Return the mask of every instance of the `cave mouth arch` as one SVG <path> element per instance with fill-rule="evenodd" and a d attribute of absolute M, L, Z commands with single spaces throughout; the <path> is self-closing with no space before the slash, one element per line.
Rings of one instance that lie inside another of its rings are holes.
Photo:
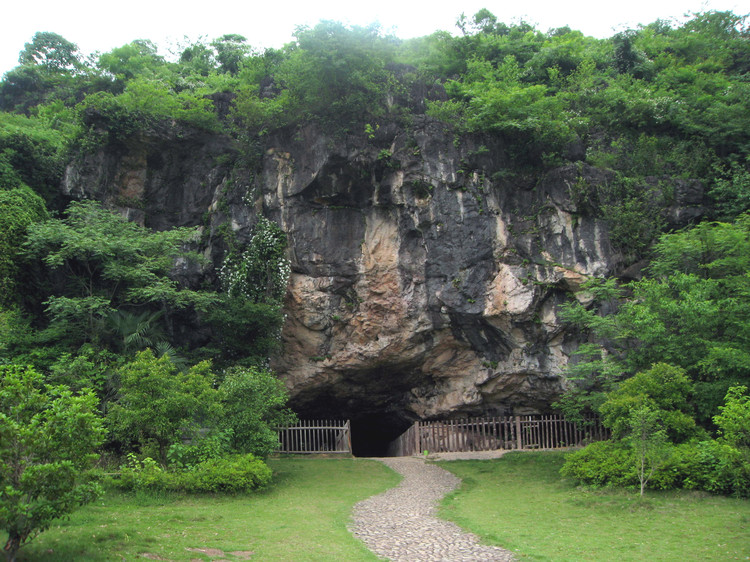
<path fill-rule="evenodd" d="M 397 438 L 410 427 L 411 423 L 402 417 L 389 413 L 372 413 L 367 415 L 351 416 L 351 436 L 352 454 L 356 457 L 388 457 L 388 449 L 391 442 Z"/>
<path fill-rule="evenodd" d="M 389 445 L 412 425 L 417 418 L 414 414 L 396 406 L 394 399 L 388 404 L 388 400 L 371 400 L 364 404 L 362 400 L 341 399 L 335 396 L 320 394 L 314 397 L 307 395 L 304 402 L 292 399 L 289 405 L 301 420 L 350 420 L 350 438 L 352 455 L 356 457 L 387 457 Z"/>

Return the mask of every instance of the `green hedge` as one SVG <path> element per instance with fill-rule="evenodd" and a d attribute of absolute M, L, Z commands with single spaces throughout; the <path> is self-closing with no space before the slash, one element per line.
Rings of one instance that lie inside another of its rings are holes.
<path fill-rule="evenodd" d="M 112 480 L 113 485 L 123 490 L 132 491 L 170 491 L 188 493 L 244 493 L 263 488 L 270 483 L 272 475 L 270 468 L 261 460 L 249 454 L 207 460 L 187 470 L 175 471 L 165 471 L 150 456 L 142 461 L 137 460 L 134 455 L 129 455 L 128 465 L 122 467 L 119 476 Z"/>
<path fill-rule="evenodd" d="M 750 450 L 736 448 L 719 441 L 708 440 L 674 445 L 667 460 L 656 469 L 648 484 L 650 489 L 692 489 L 733 496 L 750 497 Z M 561 474 L 583 484 L 595 486 L 636 487 L 638 483 L 635 454 L 628 446 L 620 442 L 605 441 L 592 444 L 567 456 Z"/>

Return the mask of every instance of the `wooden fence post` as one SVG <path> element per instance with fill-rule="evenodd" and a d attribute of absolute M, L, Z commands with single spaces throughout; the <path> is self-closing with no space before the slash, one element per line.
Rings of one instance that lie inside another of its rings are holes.
<path fill-rule="evenodd" d="M 523 447 L 521 429 L 520 417 L 518 416 L 514 416 L 516 429 L 517 447 L 518 450 L 521 450 Z"/>

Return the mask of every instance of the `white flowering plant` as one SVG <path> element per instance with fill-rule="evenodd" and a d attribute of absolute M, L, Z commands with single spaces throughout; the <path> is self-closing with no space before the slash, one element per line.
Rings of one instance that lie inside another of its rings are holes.
<path fill-rule="evenodd" d="M 223 290 L 231 297 L 243 297 L 253 302 L 280 303 L 284 296 L 291 271 L 290 263 L 285 254 L 287 242 L 286 235 L 276 223 L 261 216 L 255 226 L 251 240 L 243 250 L 233 250 L 228 253 L 219 272 Z"/>

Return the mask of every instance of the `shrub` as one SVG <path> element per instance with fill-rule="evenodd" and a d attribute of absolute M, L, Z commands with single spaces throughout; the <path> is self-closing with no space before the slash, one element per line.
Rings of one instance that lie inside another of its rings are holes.
<path fill-rule="evenodd" d="M 199 463 L 188 469 L 179 471 L 165 471 L 150 456 L 140 461 L 131 453 L 125 466 L 121 467 L 119 478 L 112 481 L 113 485 L 123 490 L 155 492 L 167 491 L 193 494 L 198 493 L 244 493 L 265 487 L 271 482 L 272 473 L 269 467 L 262 461 L 251 454 L 243 455 L 234 455 L 221 458 L 215 458 Z"/>
<path fill-rule="evenodd" d="M 89 482 L 82 476 L 98 456 L 94 451 L 103 441 L 104 431 L 102 422 L 96 412 L 97 398 L 89 390 L 76 395 L 64 386 L 51 387 L 43 384 L 43 377 L 32 368 L 13 365 L 0 366 L 0 529 L 8 534 L 4 549 L 9 560 L 14 560 L 18 549 L 49 528 L 54 520 L 65 517 L 79 507 L 94 500 L 101 490 L 95 482 Z"/>
<path fill-rule="evenodd" d="M 728 391 L 725 400 L 725 404 L 718 407 L 721 413 L 713 418 L 714 422 L 718 427 L 723 440 L 732 445 L 740 447 L 750 447 L 750 397 L 747 393 L 748 390 L 746 386 L 732 386 Z"/>
<path fill-rule="evenodd" d="M 649 489 L 677 489 L 681 488 L 699 490 L 717 494 L 750 497 L 750 450 L 733 447 L 720 441 L 709 440 L 682 444 L 672 447 L 669 456 L 655 470 L 648 483 Z M 621 442 L 604 441 L 592 444 L 567 456 L 561 474 L 584 484 L 596 486 L 635 486 L 638 482 L 634 451 Z"/>
<path fill-rule="evenodd" d="M 688 489 L 696 489 L 718 494 L 750 497 L 750 451 L 736 448 L 728 444 L 712 440 L 695 443 L 691 443 L 678 447 L 675 454 L 664 468 L 675 467 L 674 472 L 677 476 L 675 484 Z"/>
<path fill-rule="evenodd" d="M 220 457 L 228 452 L 232 435 L 232 430 L 226 430 L 222 431 L 213 431 L 203 436 L 199 435 L 195 437 L 188 443 L 175 443 L 170 446 L 167 454 L 167 458 L 170 466 L 180 469 L 188 469 L 206 461 Z"/>
<path fill-rule="evenodd" d="M 275 428 L 296 422 L 295 414 L 286 407 L 287 393 L 283 383 L 268 369 L 253 367 L 244 368 L 236 367 L 227 371 L 226 377 L 217 391 L 223 407 L 223 417 L 222 424 L 226 431 L 231 432 L 231 446 L 237 452 L 254 454 L 261 457 L 267 456 L 278 448 L 279 442 Z"/>
<path fill-rule="evenodd" d="M 639 408 L 646 406 L 655 413 L 670 439 L 675 442 L 683 441 L 695 434 L 695 422 L 687 412 L 689 407 L 687 398 L 692 388 L 691 382 L 686 375 L 684 369 L 663 363 L 655 363 L 650 369 L 638 373 L 633 377 L 622 382 L 617 390 L 608 393 L 607 399 L 600 408 L 603 424 L 612 430 L 613 437 L 622 438 L 629 434 L 631 413 Z"/>
<path fill-rule="evenodd" d="M 566 457 L 566 461 L 561 470 L 562 475 L 593 486 L 634 486 L 638 481 L 636 470 L 636 461 L 634 451 L 622 443 L 611 441 L 603 441 L 590 444 L 585 448 L 570 454 Z"/>
<path fill-rule="evenodd" d="M 153 491 L 166 489 L 169 476 L 158 464 L 153 458 L 147 457 L 141 461 L 137 459 L 136 454 L 130 453 L 127 456 L 127 461 L 126 465 L 120 467 L 120 472 L 119 479 L 112 482 L 118 487 L 124 490 L 132 491 L 141 490 L 148 490 Z"/>
<path fill-rule="evenodd" d="M 265 487 L 271 481 L 272 471 L 263 461 L 250 454 L 215 459 L 211 459 L 196 466 L 194 470 L 175 474 L 176 490 L 189 493 L 237 493 L 248 492 Z"/>

